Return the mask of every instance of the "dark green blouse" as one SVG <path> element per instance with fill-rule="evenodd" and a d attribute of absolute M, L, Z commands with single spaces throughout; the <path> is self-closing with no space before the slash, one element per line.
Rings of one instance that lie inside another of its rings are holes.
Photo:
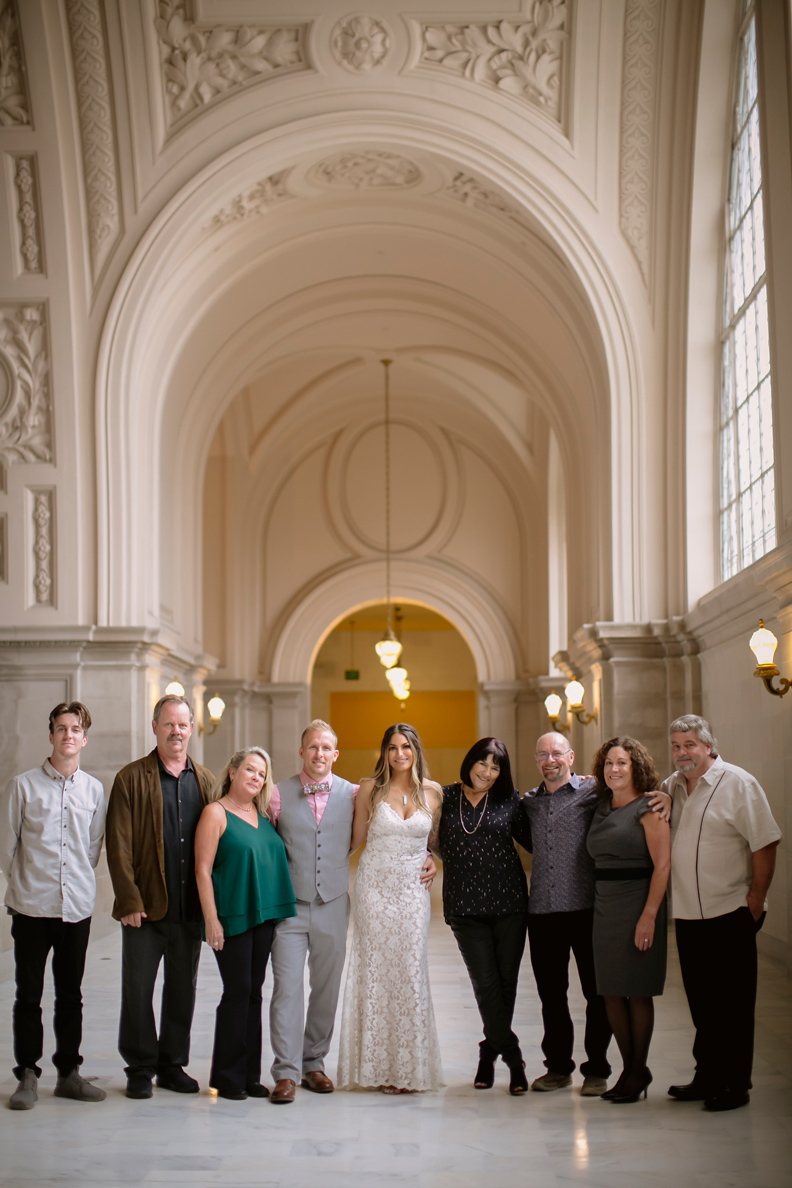
<path fill-rule="evenodd" d="M 239 935 L 265 921 L 282 919 L 296 915 L 296 900 L 289 873 L 284 843 L 267 817 L 259 815 L 257 829 L 226 810 L 226 828 L 219 840 L 212 873 L 212 877 L 217 913 L 226 936 Z"/>

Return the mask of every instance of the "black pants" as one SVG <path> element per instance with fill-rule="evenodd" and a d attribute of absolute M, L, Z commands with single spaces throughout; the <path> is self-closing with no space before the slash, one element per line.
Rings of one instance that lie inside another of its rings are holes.
<path fill-rule="evenodd" d="M 187 1065 L 189 1058 L 190 1037 L 201 943 L 200 924 L 153 922 L 144 920 L 139 928 L 122 925 L 122 999 L 118 1050 L 125 1061 L 127 1074 L 143 1073 L 151 1077 L 156 1073 Z M 159 966 L 163 956 L 165 961 L 159 1039 L 157 1035 L 153 1005 L 153 994 Z"/>
<path fill-rule="evenodd" d="M 741 1093 L 750 1089 L 753 1058 L 755 1005 L 757 985 L 757 957 L 756 936 L 764 921 L 764 915 L 756 922 L 746 906 L 724 915 L 706 920 L 675 920 L 676 937 L 684 986 L 696 1032 L 693 1053 L 696 1064 L 695 1079 L 707 1094 L 729 1092 Z"/>
<path fill-rule="evenodd" d="M 542 1046 L 545 1067 L 556 1073 L 569 1076 L 576 1067 L 573 1059 L 574 1029 L 568 1005 L 569 969 L 570 951 L 574 954 L 583 993 L 586 1000 L 586 1023 L 584 1043 L 587 1060 L 580 1065 L 583 1076 L 609 1077 L 611 1069 L 606 1053 L 612 1036 L 603 999 L 597 994 L 592 944 L 593 909 L 528 915 L 528 928 L 531 960 L 542 1008 L 544 1031 Z"/>
<path fill-rule="evenodd" d="M 217 1009 L 210 1086 L 225 1092 L 237 1093 L 260 1082 L 262 1041 L 262 989 L 274 934 L 275 921 L 266 921 L 241 934 L 225 938 L 223 949 L 215 953 L 223 984 L 223 994 Z"/>
<path fill-rule="evenodd" d="M 15 914 L 11 923 L 16 971 L 16 994 L 13 1012 L 14 1051 L 16 1062 L 13 1074 L 20 1080 L 24 1068 L 34 1069 L 38 1077 L 42 1072 L 38 1064 L 43 1052 L 43 1029 L 41 1003 L 47 957 L 52 949 L 52 967 L 55 995 L 53 1023 L 56 1045 L 53 1061 L 60 1076 L 66 1076 L 82 1063 L 80 1048 L 82 1036 L 82 1001 L 81 988 L 92 917 L 71 924 L 59 918 L 37 917 Z"/>
<path fill-rule="evenodd" d="M 516 996 L 520 963 L 524 952 L 526 933 L 526 913 L 519 912 L 501 916 L 453 916 L 448 919 L 469 974 L 483 1025 L 485 1039 L 480 1046 L 481 1053 L 495 1060 L 500 1054 L 507 1063 L 521 1059 L 519 1040 L 511 1028 Z"/>

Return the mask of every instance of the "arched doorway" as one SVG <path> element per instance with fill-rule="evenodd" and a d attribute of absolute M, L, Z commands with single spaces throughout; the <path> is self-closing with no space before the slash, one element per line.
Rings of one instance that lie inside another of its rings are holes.
<path fill-rule="evenodd" d="M 399 662 L 408 670 L 411 687 L 409 700 L 400 703 L 391 692 L 373 646 L 387 627 L 385 604 L 354 608 L 326 637 L 314 661 L 311 685 L 311 714 L 330 722 L 338 734 L 340 755 L 335 771 L 354 782 L 373 771 L 383 731 L 393 722 L 404 721 L 413 724 L 423 741 L 432 778 L 444 784 L 457 780 L 462 757 L 478 736 L 478 678 L 474 658 L 463 636 L 447 618 L 422 605 L 400 601 L 394 608 L 396 633 L 404 648 Z"/>

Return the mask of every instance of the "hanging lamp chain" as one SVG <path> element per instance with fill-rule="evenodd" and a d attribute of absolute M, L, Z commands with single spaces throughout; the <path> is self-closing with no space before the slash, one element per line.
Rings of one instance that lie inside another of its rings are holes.
<path fill-rule="evenodd" d="M 387 637 L 390 638 L 392 631 L 391 586 L 391 487 L 390 464 L 390 399 L 389 370 L 392 360 L 388 359 L 381 360 L 384 370 L 384 436 L 385 504 L 386 603 L 386 619 Z"/>

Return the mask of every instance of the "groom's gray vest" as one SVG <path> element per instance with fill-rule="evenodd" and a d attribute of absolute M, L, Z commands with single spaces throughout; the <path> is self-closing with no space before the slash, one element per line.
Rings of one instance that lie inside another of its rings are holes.
<path fill-rule="evenodd" d="M 354 806 L 354 786 L 341 778 L 333 776 L 330 796 L 319 825 L 309 805 L 298 775 L 277 784 L 281 800 L 281 808 L 277 829 L 285 845 L 292 882 L 297 900 L 312 902 L 317 896 L 325 903 L 347 893 L 349 881 L 349 854 Z"/>

